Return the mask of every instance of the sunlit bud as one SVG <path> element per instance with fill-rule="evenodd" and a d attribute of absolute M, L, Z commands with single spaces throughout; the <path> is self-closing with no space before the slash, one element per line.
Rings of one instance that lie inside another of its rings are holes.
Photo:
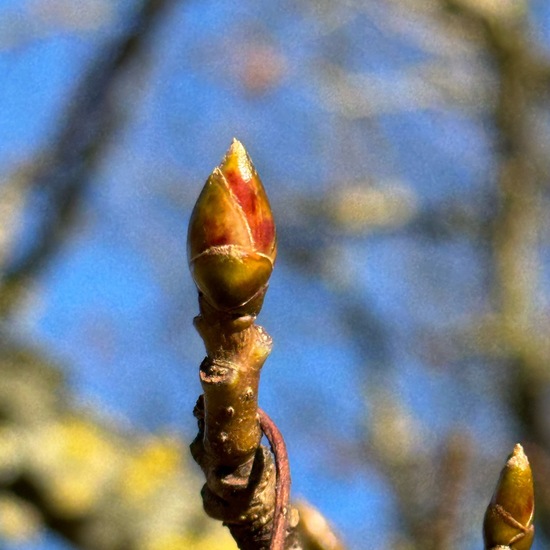
<path fill-rule="evenodd" d="M 517 444 L 514 449 L 501 473 L 495 492 L 485 514 L 484 525 L 484 536 L 486 548 L 490 549 L 500 546 L 508 547 L 512 550 L 530 550 L 534 535 L 533 517 L 534 511 L 534 492 L 531 468 L 521 445 Z"/>
<path fill-rule="evenodd" d="M 191 216 L 188 234 L 188 260 L 195 283 L 206 299 L 214 308 L 226 311 L 238 309 L 249 304 L 261 304 L 276 256 L 276 242 L 275 227 L 271 210 L 264 188 L 246 151 L 240 141 L 234 140 L 219 167 L 215 168 L 208 179 L 198 199 Z M 251 313 L 256 313 L 257 305 L 251 306 Z"/>

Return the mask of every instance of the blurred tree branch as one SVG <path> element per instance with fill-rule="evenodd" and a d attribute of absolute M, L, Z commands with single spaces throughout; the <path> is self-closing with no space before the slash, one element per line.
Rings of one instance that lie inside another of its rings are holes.
<path fill-rule="evenodd" d="M 532 458 L 535 474 L 548 472 L 550 447 L 546 418 L 550 345 L 543 328 L 548 324 L 548 312 L 540 309 L 541 236 L 547 200 L 544 194 L 546 160 L 537 142 L 540 129 L 534 118 L 540 105 L 547 106 L 550 62 L 535 46 L 528 23 L 526 3 L 459 0 L 380 0 L 365 3 L 348 3 L 345 7 L 326 4 L 322 14 L 323 23 L 339 32 L 359 12 L 367 13 L 384 34 L 393 33 L 419 46 L 431 56 L 427 61 L 405 66 L 396 73 L 386 70 L 371 74 L 351 73 L 346 63 L 332 61 L 321 63 L 321 102 L 351 126 L 359 120 L 428 109 L 443 111 L 458 108 L 479 119 L 489 115 L 494 123 L 489 139 L 495 143 L 497 169 L 496 188 L 489 197 L 481 193 L 475 206 L 445 203 L 420 210 L 397 229 L 401 235 L 434 239 L 442 241 L 464 234 L 482 252 L 490 251 L 484 268 L 493 276 L 493 303 L 496 311 L 481 329 L 479 319 L 470 319 L 472 333 L 479 343 L 478 353 L 489 358 L 497 349 L 510 377 L 501 403 L 508 403 L 520 424 L 519 435 Z M 458 485 L 444 482 L 449 479 L 444 473 L 439 480 L 446 489 L 442 502 L 452 503 L 447 510 L 438 504 L 431 517 L 438 533 L 426 536 L 421 516 L 429 515 L 423 496 L 414 492 L 414 481 L 422 467 L 400 468 L 387 462 L 385 453 L 377 447 L 370 434 L 365 444 L 365 457 L 391 482 L 408 545 L 421 548 L 449 548 L 460 539 L 461 526 L 457 520 Z M 342 223 L 326 240 L 334 239 L 341 228 L 366 236 L 387 227 L 373 222 L 354 195 L 347 211 L 340 216 Z M 329 190 L 326 210 L 321 203 L 309 205 L 314 217 L 334 222 L 334 205 L 339 195 L 346 197 L 347 187 Z M 538 507 L 541 526 L 549 534 L 548 498 L 546 489 L 540 488 L 538 497 L 547 503 Z M 352 330 L 359 342 L 366 341 L 378 348 L 380 332 L 370 343 L 361 323 L 353 323 Z M 376 419 L 376 396 L 381 392 L 371 382 L 367 400 L 372 416 Z M 426 448 L 426 461 L 415 455 L 414 459 L 425 464 L 438 463 L 436 456 Z M 385 411 L 397 426 L 400 417 L 407 418 L 407 411 Z M 399 430 L 387 429 L 385 439 L 398 438 Z M 316 261 L 301 252 L 295 256 L 302 262 Z M 372 370 L 370 352 L 362 350 Z M 353 225 L 363 212 L 362 226 Z M 453 533 L 443 526 L 453 523 Z M 416 517 L 414 512 L 420 508 L 424 511 Z M 339 24 L 331 27 L 330 18 Z"/>
<path fill-rule="evenodd" d="M 537 297 L 539 293 L 541 264 L 540 251 L 546 200 L 543 196 L 543 164 L 536 146 L 537 140 L 534 119 L 536 102 L 548 100 L 547 84 L 550 73 L 550 61 L 535 53 L 531 43 L 528 25 L 524 17 L 505 18 L 480 12 L 463 0 L 446 0 L 449 7 L 462 15 L 466 22 L 481 29 L 498 78 L 497 97 L 492 117 L 495 124 L 499 167 L 497 179 L 497 199 L 499 207 L 494 219 L 492 244 L 494 267 L 495 293 L 494 300 L 498 313 L 497 332 L 492 332 L 508 352 L 510 380 L 505 397 L 520 425 L 519 431 L 529 454 L 533 448 L 533 471 L 544 473 L 550 460 L 550 442 L 544 410 L 549 378 L 550 347 L 546 333 L 542 327 L 546 326 L 548 313 L 540 310 Z M 550 537 L 550 490 L 543 482 L 537 485 L 539 526 Z"/>
<path fill-rule="evenodd" d="M 0 315 L 5 318 L 17 305 L 25 290 L 39 271 L 53 256 L 75 220 L 77 210 L 93 176 L 94 169 L 109 145 L 112 137 L 120 125 L 120 120 L 113 96 L 121 75 L 143 54 L 158 26 L 158 21 L 171 4 L 173 0 L 146 0 L 130 18 L 126 28 L 102 47 L 91 64 L 84 72 L 69 101 L 53 143 L 44 154 L 31 163 L 27 163 L 12 180 L 24 199 L 20 205 L 40 204 L 39 213 L 33 221 L 33 236 L 30 244 L 24 250 L 16 249 L 15 241 L 11 247 L 11 255 L 4 255 L 5 262 L 0 271 Z"/>

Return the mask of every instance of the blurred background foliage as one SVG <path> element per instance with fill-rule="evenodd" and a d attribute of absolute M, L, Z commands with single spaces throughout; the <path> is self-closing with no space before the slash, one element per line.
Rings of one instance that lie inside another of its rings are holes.
<path fill-rule="evenodd" d="M 524 445 L 535 472 L 537 548 L 548 548 L 550 533 L 550 369 L 549 174 L 550 6 L 545 0 L 319 0 L 218 2 L 182 0 L 3 0 L 0 4 L 0 430 L 0 542 L 5 549 L 234 549 L 225 530 L 203 516 L 199 474 L 186 449 L 196 430 L 191 412 L 200 389 L 197 372 L 204 350 L 190 323 L 198 308 L 185 257 L 186 223 L 201 186 L 235 135 L 247 146 L 270 196 L 279 229 L 279 259 L 260 321 L 274 337 L 275 349 L 264 370 L 260 401 L 284 432 L 290 451 L 295 497 L 301 498 L 307 530 L 327 530 L 323 514 L 350 548 L 374 547 L 401 550 L 479 549 L 482 518 L 504 460 L 517 440 Z"/>

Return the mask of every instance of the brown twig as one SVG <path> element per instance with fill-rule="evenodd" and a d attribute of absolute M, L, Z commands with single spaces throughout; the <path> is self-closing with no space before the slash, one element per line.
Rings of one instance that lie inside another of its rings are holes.
<path fill-rule="evenodd" d="M 290 475 L 286 450 L 282 436 L 271 419 L 258 406 L 258 393 L 261 369 L 271 350 L 271 338 L 263 328 L 254 323 L 260 310 L 276 256 L 276 238 L 272 213 L 262 184 L 242 144 L 234 140 L 222 163 L 212 171 L 194 208 L 188 232 L 188 254 L 191 271 L 199 292 L 199 315 L 194 322 L 206 348 L 207 356 L 200 366 L 200 380 L 204 392 L 193 412 L 198 420 L 199 432 L 191 447 L 192 455 L 205 474 L 206 482 L 202 494 L 206 514 L 225 523 L 241 550 L 284 550 L 301 548 L 294 531 L 298 517 L 289 505 Z M 274 456 L 261 444 L 262 430 L 269 440 Z"/>

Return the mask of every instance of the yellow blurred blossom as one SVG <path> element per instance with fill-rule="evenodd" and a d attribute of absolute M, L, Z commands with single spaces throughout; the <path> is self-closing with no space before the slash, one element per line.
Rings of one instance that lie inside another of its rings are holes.
<path fill-rule="evenodd" d="M 69 416 L 49 424 L 36 432 L 29 442 L 34 451 L 30 453 L 30 460 L 41 475 L 37 481 L 42 485 L 52 503 L 59 511 L 68 516 L 76 516 L 86 513 L 92 509 L 108 487 L 115 470 L 117 459 L 117 452 L 114 445 L 98 427 L 91 422 L 77 416 Z"/>
<path fill-rule="evenodd" d="M 407 223 L 413 217 L 417 210 L 417 203 L 415 195 L 411 188 L 397 183 L 388 183 L 383 186 L 377 187 L 370 185 L 348 185 L 336 188 L 328 198 L 326 206 L 327 212 L 332 222 L 340 229 L 348 233 L 357 234 L 376 229 L 398 227 Z"/>
<path fill-rule="evenodd" d="M 136 455 L 131 457 L 125 465 L 120 475 L 120 485 L 122 496 L 131 500 L 145 499 L 149 497 L 172 477 L 181 471 L 181 446 L 176 440 L 167 438 L 163 439 L 151 438 L 144 445 Z"/>
<path fill-rule="evenodd" d="M 228 529 L 219 525 L 219 529 L 215 529 L 208 535 L 198 538 L 191 535 L 186 535 L 173 533 L 159 536 L 151 541 L 145 543 L 142 550 L 179 550 L 186 548 L 197 550 L 237 550 L 237 546 Z"/>
<path fill-rule="evenodd" d="M 40 516 L 32 506 L 17 498 L 7 494 L 0 494 L 0 537 L 6 539 L 14 541 L 20 541 L 27 540 L 36 535 L 40 526 Z"/>
<path fill-rule="evenodd" d="M 5 427 L 0 427 L 0 478 L 10 477 L 18 469 L 18 465 L 20 458 L 20 452 L 16 430 Z"/>

